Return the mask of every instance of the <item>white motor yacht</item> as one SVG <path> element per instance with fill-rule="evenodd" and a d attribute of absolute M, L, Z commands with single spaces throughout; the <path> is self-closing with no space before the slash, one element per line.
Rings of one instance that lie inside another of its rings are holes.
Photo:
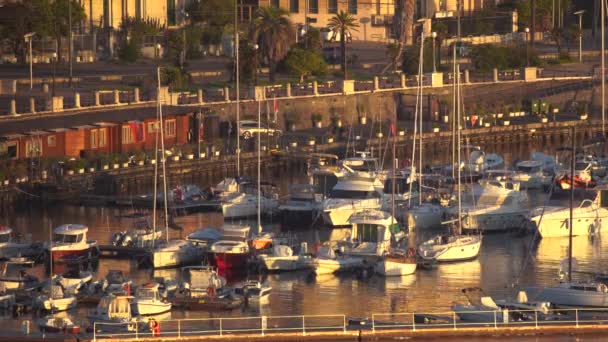
<path fill-rule="evenodd" d="M 463 230 L 485 231 L 503 231 L 513 229 L 520 229 L 526 226 L 529 214 L 527 194 L 519 189 L 519 183 L 508 180 L 481 180 L 479 186 L 474 189 L 471 201 L 462 205 L 462 220 Z M 455 205 L 450 211 L 453 217 L 458 215 L 458 209 Z"/>
<path fill-rule="evenodd" d="M 34 306 L 40 309 L 47 311 L 55 312 L 66 311 L 76 307 L 77 305 L 77 298 L 73 295 L 69 295 L 65 294 L 62 287 L 58 285 L 52 285 L 50 289 L 50 294 L 46 295 L 46 294 L 41 295 L 35 298 L 34 302 Z"/>
<path fill-rule="evenodd" d="M 225 219 L 252 217 L 257 215 L 258 209 L 258 194 L 242 193 L 237 193 L 227 197 L 222 204 L 222 213 Z M 278 209 L 278 201 L 274 198 L 269 198 L 263 195 L 260 198 L 261 213 L 265 215 L 274 215 Z"/>
<path fill-rule="evenodd" d="M 101 298 L 97 306 L 88 316 L 89 320 L 93 323 L 134 323 L 136 321 L 132 315 L 130 300 L 133 297 L 127 296 L 120 296 L 108 295 Z M 121 326 L 122 329 L 134 330 L 135 326 L 128 325 L 130 326 Z"/>
<path fill-rule="evenodd" d="M 445 208 L 439 204 L 424 202 L 420 204 L 414 204 L 406 211 L 407 227 L 411 230 L 425 230 L 440 227 L 445 214 Z"/>
<path fill-rule="evenodd" d="M 141 286 L 137 289 L 135 297 L 132 299 L 131 304 L 132 312 L 139 315 L 155 315 L 167 312 L 171 310 L 172 304 L 161 297 L 159 290 L 159 284 L 154 282 L 148 283 Z"/>
<path fill-rule="evenodd" d="M 543 171 L 543 162 L 536 160 L 529 160 L 523 161 L 517 163 L 515 167 L 517 173 L 513 174 L 512 179 L 517 182 L 519 182 L 522 188 L 527 189 L 541 189 L 550 186 L 552 177 L 545 175 Z"/>
<path fill-rule="evenodd" d="M 258 281 L 249 280 L 245 284 L 242 289 L 243 289 L 243 293 L 246 298 L 250 301 L 262 301 L 267 300 L 271 293 L 272 289 L 269 285 L 264 285 Z"/>
<path fill-rule="evenodd" d="M 322 207 L 324 222 L 330 226 L 346 226 L 351 224 L 348 221 L 351 215 L 357 211 L 367 209 L 380 209 L 382 204 L 382 191 L 375 186 L 375 181 L 371 179 L 364 179 L 356 177 L 345 177 L 340 179 L 327 198 L 324 202 Z"/>
<path fill-rule="evenodd" d="M 482 239 L 481 236 L 475 235 L 462 235 L 446 236 L 440 235 L 419 245 L 418 250 L 418 254 L 422 259 L 427 261 L 448 262 L 469 260 L 477 257 L 479 253 Z"/>
<path fill-rule="evenodd" d="M 258 255 L 258 259 L 266 270 L 271 271 L 293 271 L 310 267 L 312 256 L 305 254 L 306 250 L 305 243 L 302 244 L 304 245 L 300 247 L 300 253 L 294 255 L 293 249 L 286 245 L 275 245 L 272 249 L 272 253 L 268 254 L 262 254 Z"/>
<path fill-rule="evenodd" d="M 154 268 L 162 268 L 175 267 L 198 263 L 202 261 L 203 257 L 203 253 L 201 249 L 189 242 L 184 240 L 170 240 L 167 242 L 160 243 L 153 251 L 152 260 Z"/>
<path fill-rule="evenodd" d="M 316 254 L 316 257 L 311 260 L 311 265 L 314 271 L 318 275 L 329 274 L 354 270 L 363 267 L 365 263 L 363 258 L 350 256 L 343 254 L 344 253 L 337 254 L 329 244 L 324 244 L 326 245 L 320 246 Z"/>
<path fill-rule="evenodd" d="M 312 222 L 315 218 L 316 214 L 322 203 L 320 199 L 318 200 L 314 190 L 314 186 L 307 184 L 298 184 L 290 187 L 289 194 L 289 198 L 283 203 L 279 205 L 278 209 L 284 222 L 291 223 L 303 224 Z"/>
<path fill-rule="evenodd" d="M 603 229 L 608 228 L 608 187 L 597 188 L 597 193 L 596 198 L 592 201 L 588 199 L 583 201 L 577 208 L 573 208 L 573 220 L 572 235 L 575 236 L 595 234 Z M 570 233 L 570 209 L 567 205 L 562 207 L 541 207 L 537 208 L 533 211 L 531 220 L 536 226 L 541 237 L 545 238 L 554 237 L 568 237 Z"/>

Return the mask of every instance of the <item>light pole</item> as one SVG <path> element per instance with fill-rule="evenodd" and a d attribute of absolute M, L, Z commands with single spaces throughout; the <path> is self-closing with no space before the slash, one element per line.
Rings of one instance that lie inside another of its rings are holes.
<path fill-rule="evenodd" d="M 183 14 L 182 37 L 183 43 L 182 50 L 180 58 L 180 68 L 183 70 L 186 58 L 186 30 L 187 20 L 189 15 L 184 9 Z"/>
<path fill-rule="evenodd" d="M 162 44 L 158 43 L 155 46 L 155 54 L 157 62 L 157 65 L 161 64 L 160 63 L 161 45 Z"/>
<path fill-rule="evenodd" d="M 527 26 L 525 29 L 525 36 L 526 54 L 526 66 L 529 66 L 529 34 L 530 30 Z"/>
<path fill-rule="evenodd" d="M 585 12 L 585 10 L 580 10 L 576 12 L 573 13 L 578 16 L 579 22 L 579 62 L 582 62 L 582 16 Z"/>
<path fill-rule="evenodd" d="M 71 6 L 72 0 L 68 0 L 68 14 L 69 38 L 69 48 L 68 52 L 69 66 L 69 83 L 70 87 L 72 86 L 73 70 L 73 60 L 72 62 L 73 54 L 73 46 L 72 25 L 72 19 Z"/>
<path fill-rule="evenodd" d="M 431 33 L 432 41 L 433 59 L 433 73 L 436 73 L 436 59 L 435 55 L 436 55 L 435 41 L 437 36 L 437 32 L 433 32 Z"/>
<path fill-rule="evenodd" d="M 28 43 L 29 55 L 29 61 L 30 81 L 30 89 L 33 89 L 33 62 L 32 45 L 33 36 L 36 33 L 32 32 L 24 35 L 24 40 Z"/>
<path fill-rule="evenodd" d="M 53 51 L 52 56 L 52 96 L 55 97 L 55 85 L 56 69 L 56 65 L 57 53 Z"/>

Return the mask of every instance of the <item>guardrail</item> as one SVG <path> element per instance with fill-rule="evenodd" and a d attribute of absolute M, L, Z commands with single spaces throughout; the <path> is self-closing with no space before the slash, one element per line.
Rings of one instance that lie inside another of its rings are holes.
<path fill-rule="evenodd" d="M 157 329 L 153 329 L 148 322 L 115 323 L 95 322 L 93 328 L 93 340 L 112 338 L 123 338 L 166 337 L 177 338 L 199 336 L 220 336 L 244 334 L 258 334 L 263 337 L 268 333 L 295 333 L 304 336 L 313 332 L 325 332 L 337 334 L 346 334 L 350 331 L 367 330 L 374 333 L 378 331 L 405 330 L 417 331 L 430 328 L 454 330 L 476 328 L 494 329 L 520 327 L 539 329 L 549 326 L 572 326 L 599 325 L 608 324 L 608 309 L 573 308 L 556 310 L 546 313 L 533 310 L 493 310 L 449 311 L 429 313 L 417 312 L 395 313 L 373 313 L 370 319 L 357 320 L 352 326 L 345 314 L 330 315 L 299 315 L 214 318 L 161 320 Z"/>

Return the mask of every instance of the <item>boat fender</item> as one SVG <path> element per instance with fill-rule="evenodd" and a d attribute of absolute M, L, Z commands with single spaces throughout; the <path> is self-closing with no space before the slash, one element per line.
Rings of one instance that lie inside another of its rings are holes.
<path fill-rule="evenodd" d="M 416 253 L 416 250 L 414 248 L 410 247 L 409 249 L 408 247 L 407 253 L 407 257 L 415 257 Z"/>
<path fill-rule="evenodd" d="M 214 298 L 215 294 L 215 288 L 214 286 L 210 286 L 207 288 L 207 292 L 209 296 L 209 297 Z"/>

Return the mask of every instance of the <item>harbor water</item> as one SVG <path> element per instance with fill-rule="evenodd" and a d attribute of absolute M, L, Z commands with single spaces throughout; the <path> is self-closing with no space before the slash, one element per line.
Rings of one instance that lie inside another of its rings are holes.
<path fill-rule="evenodd" d="M 269 301 L 232 311 L 214 312 L 173 310 L 170 318 L 194 318 L 247 316 L 344 314 L 350 317 L 371 317 L 372 313 L 419 312 L 449 312 L 452 304 L 466 301 L 460 290 L 469 287 L 480 287 L 495 298 L 514 297 L 519 288 L 557 284 L 560 261 L 568 255 L 568 238 L 543 239 L 537 244 L 532 243 L 532 236 L 520 236 L 513 233 L 495 233 L 484 236 L 479 258 L 471 261 L 439 265 L 431 269 L 420 269 L 412 276 L 385 278 L 374 275 L 355 274 L 314 276 L 310 271 L 250 276 L 262 280 L 273 288 Z M 45 208 L 31 208 L 0 219 L 0 224 L 12 227 L 15 231 L 41 241 L 48 240 L 50 229 L 64 223 L 81 223 L 89 226 L 89 239 L 96 239 L 101 244 L 109 244 L 111 233 L 131 228 L 136 219 L 130 216 L 131 209 L 92 207 L 59 204 Z M 580 271 L 606 271 L 601 267 L 608 262 L 608 232 L 604 232 L 593 238 L 582 236 L 573 238 L 573 253 Z M 141 284 L 159 276 L 179 278 L 179 270 L 158 270 L 142 269 L 132 260 L 101 259 L 95 274 L 94 280 L 103 278 L 111 270 L 120 270 L 136 284 Z M 176 217 L 175 221 L 183 230 L 169 230 L 171 238 L 184 237 L 195 230 L 205 227 L 221 227 L 224 221 L 220 212 L 209 212 Z M 281 223 L 263 220 L 264 230 L 290 231 L 302 241 L 308 241 L 310 247 L 317 239 L 330 235 L 327 228 L 313 229 L 309 226 L 281 227 Z M 290 184 L 306 182 L 304 174 L 289 175 L 264 175 L 277 181 L 284 196 Z M 22 320 L 31 320 L 35 317 L 30 314 L 14 318 L 8 314 L 0 320 L 1 329 L 20 331 Z M 92 307 L 80 306 L 69 314 L 75 322 L 88 326 L 86 315 Z M 408 238 L 409 243 L 418 243 L 441 231 L 411 231 Z M 544 204 L 548 194 L 542 191 L 529 191 L 530 207 Z M 43 279 L 47 276 L 42 266 L 37 266 L 28 272 Z M 246 275 L 234 281 L 237 283 L 246 279 Z M 255 220 L 249 223 L 255 226 Z"/>

